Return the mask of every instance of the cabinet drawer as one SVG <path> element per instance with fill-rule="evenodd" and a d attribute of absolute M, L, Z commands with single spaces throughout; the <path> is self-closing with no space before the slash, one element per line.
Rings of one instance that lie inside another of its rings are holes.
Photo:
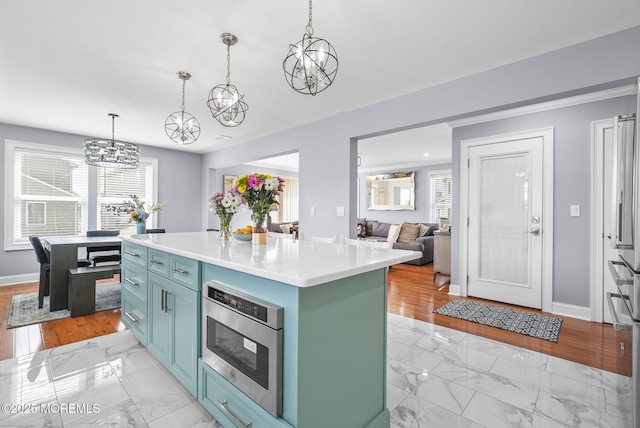
<path fill-rule="evenodd" d="M 147 342 L 148 322 L 146 301 L 140 299 L 134 294 L 129 291 L 125 288 L 122 289 L 121 304 L 122 321 L 143 345 L 147 346 Z"/>
<path fill-rule="evenodd" d="M 122 241 L 122 260 L 126 262 L 130 262 L 142 267 L 146 268 L 147 264 L 147 247 L 126 241 Z"/>
<path fill-rule="evenodd" d="M 169 278 L 173 281 L 190 289 L 196 291 L 201 291 L 200 277 L 200 265 L 199 261 L 192 259 L 172 254 L 170 256 L 170 263 Z"/>
<path fill-rule="evenodd" d="M 147 301 L 147 272 L 145 268 L 129 263 L 124 263 L 122 266 L 121 279 L 122 289 L 127 290 L 143 301 Z"/>
<path fill-rule="evenodd" d="M 252 428 L 293 428 L 283 419 L 274 417 L 260 406 L 254 402 L 238 389 L 200 359 L 198 359 L 199 373 L 198 401 L 217 419 L 225 426 L 237 426 L 225 412 L 220 408 L 220 403 L 226 403 L 226 408 L 237 418 L 247 426 L 250 422 Z"/>
<path fill-rule="evenodd" d="M 170 254 L 159 250 L 150 248 L 148 251 L 148 270 L 157 274 L 165 278 L 169 278 L 170 258 Z"/>

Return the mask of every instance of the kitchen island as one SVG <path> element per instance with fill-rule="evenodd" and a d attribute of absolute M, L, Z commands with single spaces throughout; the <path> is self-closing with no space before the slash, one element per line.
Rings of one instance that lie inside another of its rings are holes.
<path fill-rule="evenodd" d="M 221 243 L 216 232 L 195 232 L 123 236 L 122 319 L 136 336 L 176 377 L 223 426 L 280 427 L 311 428 L 315 427 L 388 428 L 390 424 L 386 401 L 386 287 L 388 266 L 420 257 L 416 252 L 346 244 L 331 244 L 271 237 L 266 245 L 253 245 L 248 242 Z M 277 418 L 258 405 L 203 361 L 201 347 L 203 282 L 214 283 L 284 308 L 282 368 L 282 410 Z"/>

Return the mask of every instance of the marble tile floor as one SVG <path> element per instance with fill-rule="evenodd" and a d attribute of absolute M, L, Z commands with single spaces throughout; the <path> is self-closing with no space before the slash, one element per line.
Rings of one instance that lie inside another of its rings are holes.
<path fill-rule="evenodd" d="M 387 402 L 391 415 L 391 428 L 520 427 L 556 428 L 565 427 L 631 428 L 631 394 L 629 378 L 443 327 L 389 313 L 388 318 L 388 337 Z M 100 426 L 125 427 L 222 427 L 208 413 L 128 331 L 124 331 L 0 362 L 0 427 L 77 427 Z"/>

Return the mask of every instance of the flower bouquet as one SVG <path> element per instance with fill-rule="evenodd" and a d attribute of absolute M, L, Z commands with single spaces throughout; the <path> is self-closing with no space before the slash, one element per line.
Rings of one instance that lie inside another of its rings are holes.
<path fill-rule="evenodd" d="M 239 193 L 234 189 L 225 193 L 226 192 L 218 192 L 212 193 L 209 197 L 209 209 L 212 213 L 214 210 L 220 219 L 220 230 L 219 239 L 227 241 L 231 238 L 231 232 L 230 225 L 233 215 L 238 212 L 238 207 L 242 204 L 243 200 Z"/>
<path fill-rule="evenodd" d="M 252 242 L 255 244 L 266 244 L 266 217 L 269 213 L 273 204 L 278 204 L 277 197 L 284 188 L 284 180 L 279 177 L 266 174 L 255 173 L 238 178 L 234 184 L 234 188 L 243 199 L 251 211 L 252 231 Z"/>
<path fill-rule="evenodd" d="M 151 213 L 162 209 L 167 206 L 167 202 L 158 203 L 147 207 L 144 202 L 136 195 L 130 195 L 131 200 L 125 200 L 122 205 L 116 206 L 107 206 L 107 211 L 121 213 L 125 213 L 129 215 L 129 223 L 134 222 L 137 224 L 137 233 L 145 233 L 146 226 L 146 222 Z"/>

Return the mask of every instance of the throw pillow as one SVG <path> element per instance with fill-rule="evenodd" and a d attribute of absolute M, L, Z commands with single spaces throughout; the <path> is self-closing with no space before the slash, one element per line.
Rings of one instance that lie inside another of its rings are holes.
<path fill-rule="evenodd" d="M 280 228 L 284 234 L 289 234 L 291 233 L 291 229 L 293 226 L 293 224 L 291 223 L 285 223 L 287 224 L 282 224 L 281 223 Z"/>
<path fill-rule="evenodd" d="M 401 227 L 401 225 L 397 224 L 393 224 L 389 226 L 389 232 L 387 238 L 387 242 L 391 243 L 396 242 L 400 233 Z"/>
<path fill-rule="evenodd" d="M 364 237 L 367 236 L 366 233 L 366 220 L 359 220 L 357 226 L 357 232 L 356 236 L 360 238 L 360 237 Z"/>
<path fill-rule="evenodd" d="M 400 233 L 398 237 L 397 242 L 404 243 L 408 243 L 415 242 L 419 234 L 420 230 L 420 226 L 416 224 L 403 223 L 401 227 Z"/>
<path fill-rule="evenodd" d="M 426 236 L 427 236 L 431 228 L 432 227 L 422 224 L 420 224 L 420 231 L 418 235 L 419 237 Z"/>

